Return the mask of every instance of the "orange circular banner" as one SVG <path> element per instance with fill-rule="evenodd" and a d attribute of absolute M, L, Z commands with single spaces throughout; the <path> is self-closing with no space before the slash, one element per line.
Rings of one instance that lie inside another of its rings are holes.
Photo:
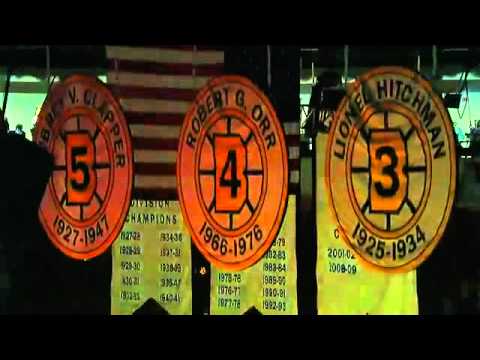
<path fill-rule="evenodd" d="M 454 135 L 449 115 L 440 97 L 436 95 L 429 83 L 419 74 L 407 69 L 396 67 L 381 67 L 366 73 L 357 80 L 339 106 L 329 133 L 326 158 L 326 179 L 330 202 L 343 239 L 355 251 L 362 262 L 373 268 L 388 272 L 402 272 L 414 269 L 428 257 L 442 236 L 452 209 L 456 183 L 456 161 Z"/>
<path fill-rule="evenodd" d="M 117 237 L 122 227 L 130 205 L 132 189 L 133 171 L 132 145 L 128 126 L 119 105 L 106 87 L 97 78 L 81 75 L 74 75 L 53 86 L 39 113 L 33 140 L 54 156 L 54 170 L 41 203 L 39 211 L 39 217 L 43 226 L 54 245 L 68 256 L 77 259 L 86 260 L 102 254 Z"/>
<path fill-rule="evenodd" d="M 212 263 L 220 268 L 232 270 L 241 270 L 254 264 L 264 255 L 277 235 L 285 213 L 288 189 L 288 155 L 283 129 L 268 98 L 248 79 L 237 76 L 224 76 L 212 80 L 200 91 L 186 116 L 180 137 L 177 164 L 177 187 L 183 215 L 194 242 L 201 253 Z"/>

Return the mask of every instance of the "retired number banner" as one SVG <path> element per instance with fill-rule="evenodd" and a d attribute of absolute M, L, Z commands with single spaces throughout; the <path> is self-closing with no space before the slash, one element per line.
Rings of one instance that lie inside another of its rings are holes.
<path fill-rule="evenodd" d="M 119 238 L 113 246 L 112 258 L 111 313 L 124 315 L 131 314 L 150 298 L 154 299 L 172 315 L 186 315 L 192 313 L 191 268 L 191 244 L 189 235 L 185 228 L 179 206 L 178 201 L 164 201 L 134 200 Z"/>
<path fill-rule="evenodd" d="M 47 97 L 38 116 L 34 137 L 34 141 L 51 153 L 54 160 L 54 168 L 39 209 L 39 218 L 52 243 L 67 256 L 80 260 L 87 260 L 104 253 L 117 237 L 122 227 L 131 200 L 133 177 L 133 154 L 129 129 L 119 104 L 104 84 L 94 77 L 79 75 L 73 75 L 53 86 Z"/>
<path fill-rule="evenodd" d="M 292 314 L 297 312 L 296 296 L 295 219 L 295 196 L 288 197 L 289 184 L 288 153 L 284 130 L 270 101 L 255 84 L 246 78 L 238 76 L 224 76 L 213 79 L 201 89 L 186 116 L 180 137 L 177 166 L 177 177 L 180 205 L 193 242 L 205 258 L 212 264 L 211 303 L 211 314 L 242 314 L 253 306 L 262 313 Z"/>
<path fill-rule="evenodd" d="M 456 188 L 456 164 L 455 145 L 451 119 L 440 98 L 432 89 L 431 85 L 420 74 L 404 68 L 394 67 L 381 67 L 372 70 L 361 76 L 353 85 L 339 106 L 329 132 L 325 163 L 327 195 L 341 238 L 364 266 L 385 272 L 407 272 L 419 266 L 433 251 L 443 234 L 451 213 Z"/>
<path fill-rule="evenodd" d="M 296 240 L 296 195 L 289 195 L 287 210 L 281 229 L 272 246 L 258 263 L 247 269 L 240 271 L 227 271 L 219 269 L 212 265 L 211 280 L 210 313 L 214 315 L 242 315 L 253 306 L 261 313 L 267 315 L 298 315 L 296 283 L 297 285 L 296 254 L 295 248 Z"/>
<path fill-rule="evenodd" d="M 195 245 L 206 259 L 217 267 L 230 270 L 241 270 L 253 265 L 266 253 L 277 236 L 286 210 L 288 191 L 288 155 L 284 132 L 269 99 L 248 79 L 238 76 L 222 76 L 212 80 L 198 93 L 192 106 L 186 116 L 180 137 L 177 166 L 178 195 L 183 214 Z"/>
<path fill-rule="evenodd" d="M 328 202 L 324 168 L 327 138 L 327 134 L 319 134 L 316 139 L 317 161 L 317 252 L 317 303 L 318 313 L 324 315 L 345 315 L 418 314 L 418 309 L 416 279 L 416 270 L 399 274 L 388 274 L 368 269 L 359 264 L 357 255 L 343 243 L 340 237 L 340 233 Z"/>

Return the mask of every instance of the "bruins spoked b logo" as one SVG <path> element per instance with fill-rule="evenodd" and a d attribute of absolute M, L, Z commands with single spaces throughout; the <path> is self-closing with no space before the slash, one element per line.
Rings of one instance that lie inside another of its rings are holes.
<path fill-rule="evenodd" d="M 343 238 L 365 264 L 384 271 L 407 271 L 416 267 L 428 257 L 443 234 L 451 211 L 455 190 L 455 146 L 450 118 L 441 100 L 433 91 L 429 83 L 418 74 L 404 68 L 392 67 L 381 67 L 373 70 L 360 77 L 355 83 L 351 92 L 343 99 L 336 114 L 328 140 L 326 162 L 326 178 L 330 201 Z"/>
<path fill-rule="evenodd" d="M 54 161 L 54 169 L 40 206 L 39 215 L 42 224 L 54 245 L 71 258 L 87 260 L 104 252 L 116 238 L 121 229 L 129 207 L 132 189 L 133 171 L 132 149 L 129 130 L 119 105 L 104 85 L 95 78 L 78 75 L 73 75 L 53 87 L 38 117 L 34 140 L 52 154 Z"/>
<path fill-rule="evenodd" d="M 177 179 L 179 198 L 183 214 L 197 248 L 210 261 L 220 268 L 239 270 L 252 265 L 261 258 L 268 249 L 280 229 L 286 206 L 288 186 L 288 157 L 283 131 L 270 102 L 249 80 L 236 76 L 224 76 L 213 80 L 200 91 L 185 119 L 180 139 L 177 163 Z"/>

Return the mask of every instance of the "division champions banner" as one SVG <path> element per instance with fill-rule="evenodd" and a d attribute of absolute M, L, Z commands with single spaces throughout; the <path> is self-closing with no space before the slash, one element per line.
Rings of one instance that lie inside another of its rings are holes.
<path fill-rule="evenodd" d="M 199 89 L 205 85 L 209 79 L 223 73 L 224 63 L 224 51 L 218 48 L 182 45 L 154 46 L 107 46 L 108 71 L 107 81 L 110 89 L 120 102 L 132 136 L 134 165 L 135 173 L 132 205 L 120 236 L 113 245 L 112 254 L 113 260 L 111 294 L 111 314 L 131 314 L 151 297 L 171 314 L 192 314 L 192 277 L 191 238 L 184 224 L 179 204 L 177 200 L 176 175 L 177 148 L 180 129 L 186 113 Z"/>
<path fill-rule="evenodd" d="M 111 313 L 115 315 L 130 315 L 152 297 L 157 302 L 171 315 L 187 315 L 192 313 L 191 258 L 191 244 L 190 237 L 183 223 L 178 201 L 154 201 L 134 200 L 119 238 L 114 244 L 112 252 L 112 278 Z"/>
<path fill-rule="evenodd" d="M 297 314 L 295 241 L 296 233 L 296 205 L 295 196 L 288 196 L 290 182 L 294 180 L 287 166 L 290 160 L 288 142 L 284 137 L 285 123 L 281 122 L 268 98 L 249 78 L 238 76 L 222 76 L 210 81 L 198 94 L 184 121 L 180 139 L 177 163 L 177 177 L 179 197 L 182 213 L 196 247 L 211 264 L 210 314 L 243 314 L 253 307 L 262 314 Z"/>

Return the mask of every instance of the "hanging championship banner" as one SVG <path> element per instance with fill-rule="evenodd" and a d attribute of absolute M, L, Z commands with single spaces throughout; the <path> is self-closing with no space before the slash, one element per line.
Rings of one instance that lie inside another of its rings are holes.
<path fill-rule="evenodd" d="M 340 105 L 331 127 L 328 139 L 326 159 L 326 181 L 330 203 L 341 237 L 363 264 L 375 269 L 388 272 L 404 272 L 414 269 L 429 256 L 442 236 L 451 212 L 455 192 L 456 168 L 455 142 L 450 118 L 440 98 L 433 91 L 430 84 L 417 73 L 400 67 L 381 67 L 368 72 L 357 80 Z"/>
<path fill-rule="evenodd" d="M 155 299 L 171 315 L 187 315 L 192 313 L 191 256 L 190 237 L 183 223 L 178 201 L 155 201 L 133 200 L 130 210 L 119 238 L 113 245 L 112 258 L 111 313 L 115 315 L 130 315 L 150 298 Z"/>
<path fill-rule="evenodd" d="M 225 271 L 212 266 L 211 279 L 210 315 L 242 315 L 253 306 L 263 315 L 298 315 L 296 282 L 297 278 L 295 242 L 296 232 L 295 222 L 296 206 L 296 195 L 289 195 L 287 211 L 279 234 L 263 258 L 253 266 L 241 271 Z"/>
<path fill-rule="evenodd" d="M 39 113 L 34 136 L 34 141 L 51 153 L 54 159 L 54 171 L 49 182 L 39 209 L 39 218 L 50 239 L 56 247 L 66 255 L 72 258 L 86 260 L 102 254 L 112 243 L 120 232 L 130 204 L 133 176 L 133 162 L 131 141 L 129 130 L 122 112 L 117 102 L 103 83 L 93 77 L 74 74 L 52 88 Z"/>
<path fill-rule="evenodd" d="M 418 307 L 416 277 L 416 270 L 405 273 L 389 274 L 376 271 L 361 266 L 358 261 L 358 256 L 345 245 L 340 239 L 340 233 L 327 198 L 327 189 L 325 185 L 325 163 L 327 134 L 319 133 L 316 140 L 317 173 L 316 196 L 317 239 L 317 263 L 316 268 L 318 293 L 317 294 L 317 303 L 318 313 L 322 315 L 379 315 L 383 314 L 414 315 L 418 314 Z"/>
<path fill-rule="evenodd" d="M 185 118 L 179 142 L 177 169 L 177 185 L 181 209 L 193 240 L 200 252 L 213 264 L 221 269 L 240 270 L 255 264 L 268 250 L 280 230 L 286 207 L 288 188 L 288 155 L 283 129 L 268 98 L 248 79 L 237 76 L 224 76 L 212 80 L 200 91 Z"/>

